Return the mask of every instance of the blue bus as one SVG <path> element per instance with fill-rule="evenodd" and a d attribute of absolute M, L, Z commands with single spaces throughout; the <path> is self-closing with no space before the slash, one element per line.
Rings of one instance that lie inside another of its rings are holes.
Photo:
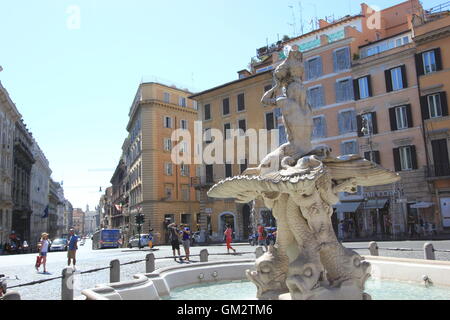
<path fill-rule="evenodd" d="M 95 232 L 92 238 L 92 248 L 93 250 L 106 248 L 118 248 L 122 245 L 120 244 L 121 238 L 121 230 L 119 229 L 103 229 Z"/>

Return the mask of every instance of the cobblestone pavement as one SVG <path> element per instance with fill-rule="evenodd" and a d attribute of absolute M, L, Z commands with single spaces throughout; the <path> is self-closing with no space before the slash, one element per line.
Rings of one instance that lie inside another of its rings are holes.
<path fill-rule="evenodd" d="M 47 279 L 60 276 L 62 269 L 67 265 L 67 252 L 51 252 L 48 256 L 47 268 L 50 274 L 37 273 L 34 267 L 36 254 L 0 256 L 0 272 L 9 276 L 18 276 L 20 280 L 11 281 L 7 282 L 10 287 L 20 284 L 38 280 Z M 114 259 L 119 259 L 121 263 L 144 259 L 149 250 L 125 249 L 92 250 L 90 241 L 87 241 L 85 246 L 81 247 L 77 254 L 77 271 L 81 272 L 93 269 L 109 266 L 109 262 Z M 399 241 L 397 242 L 378 242 L 380 256 L 402 257 L 424 259 L 423 246 L 426 241 Z M 61 283 L 60 279 L 30 286 L 20 287 L 16 289 L 21 295 L 22 299 L 36 300 L 34 299 L 55 300 L 60 300 Z M 240 255 L 226 255 L 226 249 L 224 245 L 212 245 L 206 247 L 210 254 L 209 261 L 240 259 L 255 259 L 254 252 L 256 248 L 246 244 L 236 244 L 235 247 Z M 75 296 L 81 295 L 81 289 L 92 288 L 97 284 L 109 282 L 109 269 L 97 272 L 85 274 L 78 274 L 74 277 L 75 285 Z M 165 258 L 173 255 L 170 246 L 157 246 L 158 250 L 154 251 L 156 259 L 156 268 L 178 265 L 173 258 Z M 121 266 L 121 280 L 131 280 L 134 274 L 145 272 L 145 261 L 139 263 Z M 344 242 L 345 247 L 354 248 L 362 255 L 369 255 L 368 242 Z M 450 240 L 444 241 L 432 241 L 435 249 L 440 250 L 450 250 Z M 450 261 L 450 252 L 436 252 L 436 259 Z M 195 246 L 191 248 L 191 255 L 199 254 L 201 249 L 206 248 L 201 246 Z M 383 248 L 396 248 L 413 249 L 418 251 L 401 251 L 387 250 Z M 193 257 L 191 264 L 199 263 L 199 257 Z M 213 255 L 218 253 L 222 255 Z"/>

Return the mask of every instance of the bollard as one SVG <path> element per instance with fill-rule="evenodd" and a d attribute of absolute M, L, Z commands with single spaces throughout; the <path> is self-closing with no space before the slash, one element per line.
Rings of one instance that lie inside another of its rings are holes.
<path fill-rule="evenodd" d="M 424 246 L 424 258 L 428 260 L 435 260 L 435 256 L 434 249 L 432 243 L 425 243 Z"/>
<path fill-rule="evenodd" d="M 260 246 L 258 247 L 257 247 L 255 251 L 256 259 L 257 259 L 263 255 L 264 253 L 264 249 Z"/>
<path fill-rule="evenodd" d="M 73 272 L 73 268 L 71 267 L 65 267 L 62 271 L 62 277 L 61 296 L 61 300 L 73 300 L 74 294 L 74 287 Z"/>
<path fill-rule="evenodd" d="M 155 269 L 155 257 L 153 253 L 150 253 L 146 255 L 146 273 L 152 273 Z"/>
<path fill-rule="evenodd" d="M 200 262 L 208 262 L 208 258 L 209 254 L 207 249 L 202 249 L 200 252 Z"/>
<path fill-rule="evenodd" d="M 110 281 L 111 283 L 116 282 L 120 282 L 120 261 L 117 259 L 110 261 Z"/>
<path fill-rule="evenodd" d="M 373 241 L 369 243 L 369 250 L 371 255 L 374 256 L 378 256 L 379 254 L 378 250 L 378 246 L 376 242 L 374 241 Z"/>

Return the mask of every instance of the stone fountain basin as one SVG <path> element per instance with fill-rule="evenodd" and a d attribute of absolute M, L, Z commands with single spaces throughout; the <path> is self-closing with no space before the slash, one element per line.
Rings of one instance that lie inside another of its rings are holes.
<path fill-rule="evenodd" d="M 255 260 L 233 260 L 208 262 L 176 266 L 159 269 L 151 273 L 133 275 L 134 280 L 105 284 L 98 284 L 95 288 L 82 290 L 82 296 L 76 299 L 89 300 L 159 300 L 165 296 L 169 296 L 171 291 L 176 288 L 198 284 L 225 281 L 246 280 L 245 271 L 254 268 Z M 399 258 L 374 256 L 363 256 L 372 266 L 371 276 L 376 279 L 406 281 L 418 283 L 424 283 L 424 275 L 436 285 L 450 287 L 450 261 L 442 261 Z"/>

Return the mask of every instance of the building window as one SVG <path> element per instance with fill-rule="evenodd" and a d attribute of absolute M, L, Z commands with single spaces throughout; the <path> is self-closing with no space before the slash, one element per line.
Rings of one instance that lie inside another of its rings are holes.
<path fill-rule="evenodd" d="M 195 100 L 193 100 L 193 109 L 198 110 L 198 102 Z"/>
<path fill-rule="evenodd" d="M 375 163 L 380 165 L 381 164 L 380 159 L 380 152 L 378 151 L 367 151 L 369 152 L 364 152 L 364 158 Z"/>
<path fill-rule="evenodd" d="M 164 127 L 167 128 L 172 128 L 172 118 L 167 116 L 165 116 L 164 119 Z"/>
<path fill-rule="evenodd" d="M 354 99 L 353 86 L 352 80 L 350 79 L 344 79 L 342 80 L 338 80 L 335 85 L 336 95 L 336 101 L 337 103 L 342 102 L 349 101 Z"/>
<path fill-rule="evenodd" d="M 397 91 L 402 89 L 407 88 L 406 68 L 403 64 L 403 66 L 398 67 L 387 70 L 385 70 L 385 76 L 386 86 L 387 92 Z"/>
<path fill-rule="evenodd" d="M 341 145 L 341 155 L 358 154 L 357 142 L 355 141 L 348 141 L 346 142 L 342 142 Z"/>
<path fill-rule="evenodd" d="M 354 132 L 357 130 L 356 119 L 356 115 L 354 110 L 350 110 L 348 111 L 344 111 L 339 113 L 338 118 L 338 122 L 339 130 L 340 134 L 351 133 L 349 132 Z"/>
<path fill-rule="evenodd" d="M 416 55 L 416 62 L 417 72 L 419 76 L 442 70 L 443 68 L 442 64 L 441 51 L 439 47 L 435 49 L 431 50 L 417 54 Z"/>
<path fill-rule="evenodd" d="M 322 60 L 320 56 L 307 60 L 305 63 L 305 70 L 306 80 L 309 80 L 317 78 L 321 76 L 322 74 Z"/>
<path fill-rule="evenodd" d="M 180 125 L 181 129 L 185 129 L 184 130 L 188 129 L 188 124 L 187 120 L 182 120 L 184 119 L 180 120 Z"/>
<path fill-rule="evenodd" d="M 370 76 L 365 76 L 354 80 L 354 86 L 355 100 L 364 99 L 372 96 L 371 87 L 371 81 Z"/>
<path fill-rule="evenodd" d="M 204 131 L 204 137 L 205 143 L 211 143 L 212 141 L 211 128 L 205 128 Z"/>
<path fill-rule="evenodd" d="M 170 93 L 164 92 L 164 102 L 166 103 L 170 103 Z"/>
<path fill-rule="evenodd" d="M 225 164 L 225 175 L 226 179 L 228 177 L 232 177 L 232 164 Z"/>
<path fill-rule="evenodd" d="M 447 140 L 445 137 L 444 139 L 432 140 L 431 142 L 433 159 L 434 171 L 435 176 L 450 176 L 450 166 L 448 148 L 447 144 Z"/>
<path fill-rule="evenodd" d="M 397 129 L 403 129 L 408 128 L 408 120 L 406 106 L 401 106 L 403 107 L 399 107 L 395 108 L 396 119 Z"/>
<path fill-rule="evenodd" d="M 187 164 L 183 164 L 183 162 L 180 166 L 181 175 L 184 176 L 189 176 L 189 165 Z"/>
<path fill-rule="evenodd" d="M 182 191 L 182 197 L 183 201 L 189 201 L 190 199 L 190 189 L 188 185 L 182 185 L 181 189 Z M 183 214 L 182 217 L 184 216 Z"/>
<path fill-rule="evenodd" d="M 319 117 L 314 117 L 313 120 L 314 127 L 313 128 L 312 138 L 322 138 L 326 137 L 326 124 L 325 117 L 323 116 L 317 116 Z"/>
<path fill-rule="evenodd" d="M 242 120 L 238 120 L 238 129 L 243 130 L 238 133 L 241 135 L 245 135 L 246 129 L 246 120 L 244 119 L 240 119 Z"/>
<path fill-rule="evenodd" d="M 426 74 L 437 71 L 437 68 L 435 54 L 434 50 L 430 51 L 428 51 L 422 54 L 423 64 L 424 70 L 424 74 Z"/>
<path fill-rule="evenodd" d="M 440 94 L 432 94 L 434 95 L 430 95 L 427 97 L 428 103 L 428 109 L 430 117 L 431 118 L 441 117 L 442 116 L 442 112 Z"/>
<path fill-rule="evenodd" d="M 187 142 L 185 141 L 181 141 L 180 143 L 179 141 L 180 147 L 180 153 L 186 153 L 187 151 Z"/>
<path fill-rule="evenodd" d="M 225 123 L 224 126 L 224 135 L 225 139 L 230 139 L 231 137 L 231 124 L 229 123 Z"/>
<path fill-rule="evenodd" d="M 222 100 L 223 108 L 223 115 L 227 115 L 230 114 L 230 111 L 229 98 L 226 98 Z"/>
<path fill-rule="evenodd" d="M 237 96 L 237 110 L 238 112 L 241 111 L 245 110 L 245 97 L 244 93 L 242 93 Z"/>
<path fill-rule="evenodd" d="M 321 86 L 317 86 L 315 87 L 309 88 L 307 91 L 307 98 L 309 103 L 312 108 L 317 108 L 321 107 L 325 105 L 323 87 Z"/>
<path fill-rule="evenodd" d="M 392 131 L 409 128 L 413 127 L 411 108 L 410 104 L 407 105 L 395 107 L 389 109 L 391 128 Z"/>
<path fill-rule="evenodd" d="M 172 163 L 165 163 L 165 174 L 169 176 L 171 176 L 173 172 L 173 170 Z"/>
<path fill-rule="evenodd" d="M 184 97 L 179 97 L 179 105 L 183 107 L 186 107 L 186 98 Z"/>
<path fill-rule="evenodd" d="M 421 97 L 421 102 L 422 116 L 425 121 L 430 118 L 443 117 L 448 116 L 447 95 L 445 91 Z"/>
<path fill-rule="evenodd" d="M 173 192 L 173 187 L 170 185 L 166 185 L 165 188 L 165 200 L 172 200 Z"/>
<path fill-rule="evenodd" d="M 358 136 L 368 136 L 379 133 L 378 132 L 377 128 L 376 113 L 374 112 L 370 113 L 367 113 L 360 115 L 357 116 L 357 124 Z"/>
<path fill-rule="evenodd" d="M 395 170 L 398 171 L 414 170 L 417 169 L 417 164 L 416 151 L 415 146 L 411 145 L 412 146 L 404 146 L 397 148 L 393 149 L 394 157 Z"/>
<path fill-rule="evenodd" d="M 248 166 L 248 162 L 247 159 L 244 159 L 244 163 L 240 163 L 240 170 L 241 174 L 246 170 Z"/>
<path fill-rule="evenodd" d="M 211 118 L 211 106 L 210 104 L 206 104 L 205 106 L 204 104 L 204 120 L 210 120 Z"/>
<path fill-rule="evenodd" d="M 164 138 L 164 150 L 167 151 L 171 151 L 172 149 L 172 140 L 169 138 Z"/>
<path fill-rule="evenodd" d="M 334 72 L 338 72 L 349 69 L 351 64 L 350 59 L 350 49 L 349 47 L 345 47 L 334 51 L 333 57 L 334 67 Z"/>
<path fill-rule="evenodd" d="M 211 164 L 209 165 L 205 165 L 206 175 L 206 183 L 214 183 L 214 182 L 213 165 Z"/>
<path fill-rule="evenodd" d="M 275 124 L 274 113 L 272 112 L 270 112 L 265 114 L 266 128 L 269 131 L 273 129 L 275 129 Z"/>

